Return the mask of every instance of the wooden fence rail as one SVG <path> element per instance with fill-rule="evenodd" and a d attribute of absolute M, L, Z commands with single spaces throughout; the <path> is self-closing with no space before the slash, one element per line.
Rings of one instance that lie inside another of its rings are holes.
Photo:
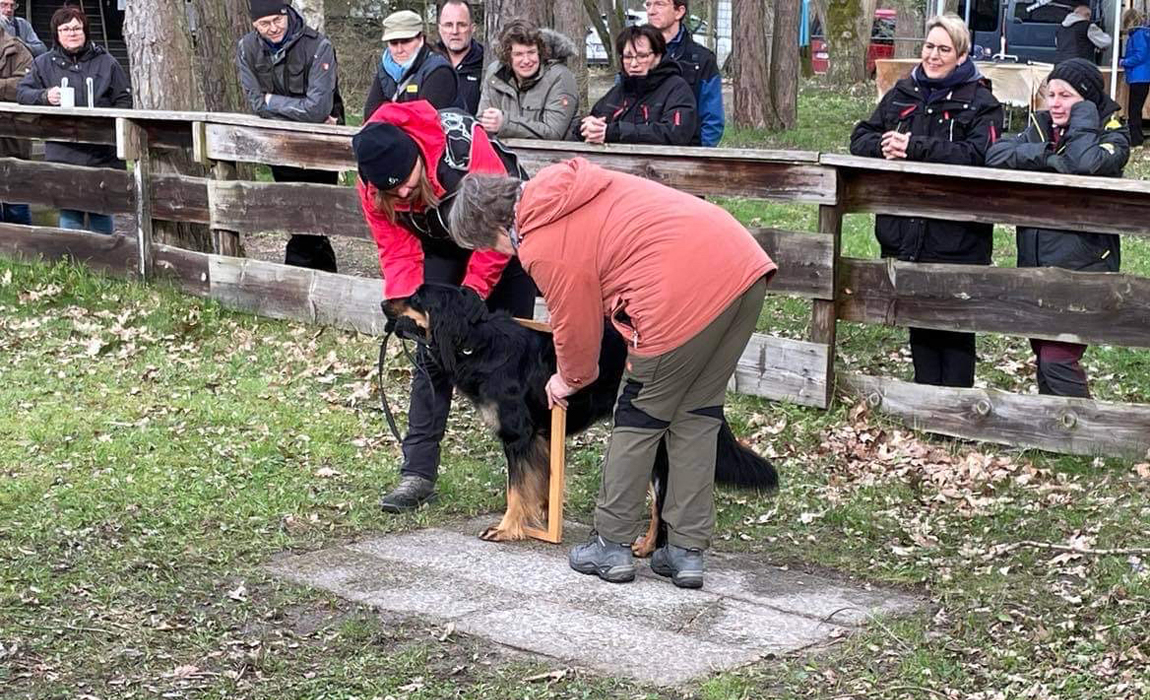
<path fill-rule="evenodd" d="M 886 161 L 808 152 L 679 148 L 508 141 L 529 171 L 563 158 L 583 156 L 608 167 L 644 176 L 694 194 L 735 196 L 819 206 L 817 231 L 755 229 L 751 232 L 781 268 L 769 291 L 811 300 L 811 318 L 806 341 L 756 334 L 743 354 L 730 386 L 736 391 L 826 408 L 836 390 L 858 397 L 917 428 L 954 436 L 1075 453 L 1143 456 L 1150 450 L 1150 406 L 1010 394 L 1001 391 L 928 387 L 834 370 L 837 320 L 985 332 L 1081 342 L 1150 347 L 1150 279 L 1129 275 L 858 260 L 841 256 L 841 229 L 845 213 L 868 212 L 1045 226 L 1150 236 L 1142 217 L 1150 208 L 1150 183 Z M 243 235 L 274 230 L 371 239 L 352 188 L 312 184 L 251 182 L 236 179 L 236 163 L 273 164 L 338 171 L 353 170 L 349 127 L 286 123 L 230 114 L 34 108 L 0 103 L 0 135 L 116 145 L 129 171 L 0 159 L 0 199 L 133 216 L 137 228 L 133 238 L 0 224 L 0 255 L 23 259 L 71 257 L 108 272 L 145 280 L 169 280 L 185 291 L 254 313 L 381 333 L 380 280 L 325 273 L 235 257 Z M 152 219 L 210 224 L 217 250 L 204 254 L 152 242 Z M 159 173 L 154 158 L 171 149 L 183 150 L 210 169 L 210 178 Z"/>

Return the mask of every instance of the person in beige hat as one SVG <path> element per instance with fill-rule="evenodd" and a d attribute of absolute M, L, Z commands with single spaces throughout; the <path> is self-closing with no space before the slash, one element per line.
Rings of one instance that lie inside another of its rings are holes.
<path fill-rule="evenodd" d="M 407 102 L 427 99 L 436 109 L 462 108 L 458 87 L 458 77 L 451 63 L 441 55 L 432 51 L 425 39 L 423 19 L 410 9 L 391 13 L 384 19 L 382 40 L 386 45 L 375 77 L 365 100 L 364 122 L 385 102 Z"/>

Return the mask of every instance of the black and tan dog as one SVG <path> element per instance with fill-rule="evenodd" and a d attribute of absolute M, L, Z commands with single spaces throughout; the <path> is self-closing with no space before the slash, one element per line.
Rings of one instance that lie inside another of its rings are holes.
<path fill-rule="evenodd" d="M 479 296 L 467 288 L 425 283 L 411 297 L 384 302 L 384 313 L 396 326 L 396 334 L 426 344 L 430 358 L 449 374 L 457 391 L 471 400 L 502 442 L 508 463 L 509 487 L 506 512 L 500 522 L 479 535 L 487 541 L 525 540 L 525 528 L 539 526 L 548 508 L 550 413 L 544 386 L 556 369 L 556 357 L 551 334 L 524 327 L 504 312 L 490 312 Z M 595 422 L 612 415 L 627 355 L 626 343 L 610 324 L 606 322 L 599 360 L 599 375 L 595 382 L 568 398 L 567 435 L 579 433 Z M 777 475 L 772 465 L 739 443 L 724 419 L 718 438 L 716 483 L 746 488 L 771 489 L 777 487 Z M 636 555 L 644 556 L 663 544 L 666 532 L 659 519 L 667 487 L 668 460 L 664 447 L 660 444 L 652 476 L 652 519 L 649 531 L 632 545 Z"/>

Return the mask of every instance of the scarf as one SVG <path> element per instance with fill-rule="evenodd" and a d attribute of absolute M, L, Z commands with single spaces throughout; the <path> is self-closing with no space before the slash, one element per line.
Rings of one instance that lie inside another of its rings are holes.
<path fill-rule="evenodd" d="M 924 90 L 925 99 L 927 103 L 943 98 L 954 88 L 983 78 L 973 60 L 968 57 L 966 61 L 959 65 L 949 74 L 943 78 L 935 79 L 927 77 L 921 63 L 913 69 L 911 77 L 915 84 Z"/>
<path fill-rule="evenodd" d="M 414 53 L 410 59 L 402 64 L 395 61 L 392 57 L 390 51 L 385 48 L 381 61 L 381 68 L 398 84 L 404 74 L 413 64 L 422 50 L 422 47 Z"/>

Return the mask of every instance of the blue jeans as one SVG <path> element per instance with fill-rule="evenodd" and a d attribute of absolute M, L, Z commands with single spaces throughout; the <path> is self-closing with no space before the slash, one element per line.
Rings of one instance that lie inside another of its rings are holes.
<path fill-rule="evenodd" d="M 0 203 L 0 221 L 7 223 L 13 223 L 27 225 L 31 225 L 31 214 L 29 205 L 25 204 L 16 204 Z"/>
<path fill-rule="evenodd" d="M 59 215 L 59 227 L 64 229 L 79 230 L 87 230 L 104 234 L 113 234 L 113 217 L 109 215 L 70 209 L 61 209 Z M 85 216 L 88 220 L 88 226 L 85 225 Z"/>

